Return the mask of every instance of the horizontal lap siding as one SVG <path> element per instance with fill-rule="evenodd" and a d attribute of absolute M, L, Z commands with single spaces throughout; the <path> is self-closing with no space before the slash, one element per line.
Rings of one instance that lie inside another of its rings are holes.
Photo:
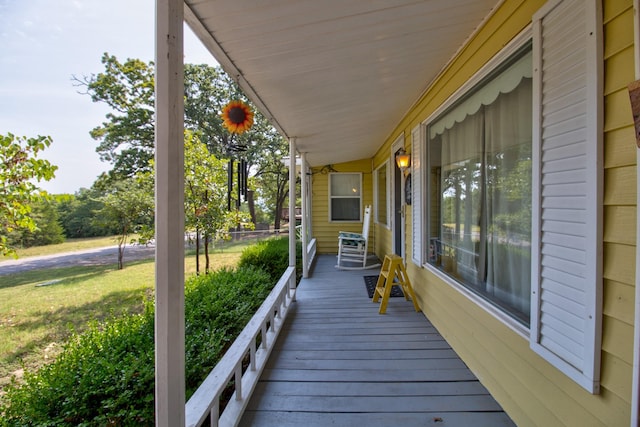
<path fill-rule="evenodd" d="M 632 355 L 635 265 L 636 172 L 634 137 L 626 85 L 633 80 L 633 13 L 631 0 L 604 1 L 605 68 L 604 203 L 603 211 L 604 233 L 603 263 L 604 285 L 601 390 L 600 395 L 592 395 L 534 353 L 529 347 L 528 337 L 519 335 L 430 271 L 408 263 L 409 272 L 421 306 L 432 322 L 519 426 L 550 425 L 628 425 L 630 416 L 631 362 Z M 405 134 L 425 119 L 480 67 L 516 34 L 530 23 L 532 15 L 545 1 L 505 2 L 457 58 L 400 125 Z M 579 258 L 579 254 L 567 254 L 568 259 Z M 570 150 L 570 146 L 557 149 Z"/>
<path fill-rule="evenodd" d="M 369 252 L 372 252 L 376 254 L 380 257 L 384 257 L 384 254 L 391 253 L 391 246 L 393 241 L 390 228 L 383 224 L 377 224 L 374 222 L 371 227 L 374 244 L 369 246 Z M 390 218 L 387 218 L 387 222 L 390 224 L 393 217 L 393 200 L 391 200 L 391 194 L 393 190 L 393 179 L 392 177 L 395 165 L 395 159 L 391 159 L 392 163 L 386 163 L 390 169 L 388 186 L 387 199 L 387 205 Z M 377 155 L 373 160 L 373 169 L 374 171 L 381 166 L 385 162 L 389 160 L 391 149 L 388 143 L 385 146 L 381 148 Z"/>
<path fill-rule="evenodd" d="M 632 1 L 604 1 L 604 58 L 605 70 L 604 93 L 605 100 L 604 143 L 605 164 L 604 185 L 604 251 L 603 266 L 604 288 L 602 362 L 602 387 L 626 403 L 631 400 L 631 380 L 632 376 L 634 292 L 635 273 L 636 207 L 636 151 L 627 85 L 634 80 L 633 39 L 633 18 Z M 625 420 L 628 424 L 629 409 L 625 409 Z"/>
<path fill-rule="evenodd" d="M 390 229 L 383 225 L 375 224 L 374 234 L 375 236 L 375 246 L 371 248 L 370 252 L 375 252 L 381 259 L 383 255 L 391 252 L 392 241 L 392 237 Z"/>
<path fill-rule="evenodd" d="M 329 173 L 324 173 L 323 166 L 311 168 L 313 175 L 312 193 L 313 201 L 313 208 L 312 229 L 318 245 L 318 253 L 337 253 L 338 248 L 337 239 L 339 231 L 362 232 L 362 222 L 329 222 L 329 192 L 328 185 Z M 362 211 L 366 205 L 373 205 L 373 182 L 370 159 L 330 165 L 335 172 L 357 172 L 362 173 Z M 372 219 L 369 236 L 369 246 L 371 252 L 375 246 L 375 224 Z"/>

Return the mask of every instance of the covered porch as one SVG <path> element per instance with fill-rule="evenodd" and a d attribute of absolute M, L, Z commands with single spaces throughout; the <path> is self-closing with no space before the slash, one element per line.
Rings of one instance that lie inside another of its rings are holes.
<path fill-rule="evenodd" d="M 386 314 L 378 314 L 379 305 L 368 299 L 363 275 L 377 275 L 379 270 L 341 271 L 335 269 L 335 255 L 322 255 L 317 258 L 309 278 L 302 279 L 281 331 L 239 425 L 244 426 L 300 426 L 355 425 L 380 426 L 399 425 L 408 426 L 442 425 L 507 426 L 514 425 L 498 404 L 423 314 L 415 311 L 411 302 L 399 297 L 390 298 Z"/>
<path fill-rule="evenodd" d="M 266 118 L 290 141 L 290 194 L 295 191 L 297 155 L 301 161 L 303 282 L 295 287 L 295 241 L 291 239 L 289 268 L 277 286 L 279 290 L 247 333 L 233 363 L 213 370 L 211 377 L 224 387 L 234 376 L 241 393 L 230 401 L 235 414 L 231 422 L 220 416 L 220 425 L 288 425 L 284 415 L 293 417 L 291 424 L 355 424 L 362 421 L 375 425 L 421 422 L 481 425 L 486 414 L 490 426 L 511 422 L 477 381 L 444 340 L 436 336 L 428 320 L 403 299 L 394 298 L 385 317 L 365 297 L 361 275 L 375 273 L 334 271 L 335 259 L 320 256 L 314 269 L 309 270 L 316 253 L 335 253 L 332 245 L 345 217 L 332 216 L 331 172 L 363 176 L 352 188 L 362 204 L 380 206 L 374 252 L 379 256 L 392 252 L 403 255 L 425 311 L 519 424 L 561 425 L 574 422 L 610 424 L 611 419 L 638 421 L 638 347 L 625 344 L 640 341 L 638 307 L 637 238 L 625 232 L 638 221 L 633 183 L 638 164 L 621 158 L 604 166 L 602 153 L 589 150 L 596 180 L 583 185 L 590 190 L 589 218 L 596 222 L 587 252 L 606 262 L 604 295 L 600 262 L 588 264 L 594 279 L 583 284 L 591 311 L 580 309 L 579 321 L 589 326 L 575 366 L 540 344 L 540 292 L 535 295 L 529 328 L 459 286 L 427 262 L 429 215 L 442 198 L 429 199 L 426 173 L 427 128 L 455 102 L 464 99 L 482 79 L 498 71 L 515 49 L 529 43 L 542 52 L 540 26 L 560 3 L 558 17 L 573 20 L 573 10 L 583 3 L 569 0 L 484 1 L 459 0 L 354 2 L 279 1 L 266 7 L 248 1 L 156 0 L 156 230 L 156 425 L 181 426 L 196 425 L 190 404 L 184 409 L 183 180 L 183 146 L 182 26 L 185 21 Z M 570 109 L 587 118 L 569 129 L 589 137 L 587 147 L 600 150 L 603 138 L 622 146 L 631 125 L 613 118 L 626 109 L 630 63 L 635 62 L 638 78 L 638 36 L 630 37 L 631 14 L 637 30 L 638 2 L 585 2 L 583 51 L 588 60 L 579 63 L 588 81 L 579 83 L 584 95 Z M 392 159 L 405 147 L 412 156 L 411 180 L 396 171 Z M 218 426 L 218 392 L 199 401 Z M 602 171 L 610 180 L 603 197 L 609 220 L 602 236 Z M 244 386 L 242 359 L 250 357 L 254 385 Z M 403 341 L 414 326 L 425 340 Z M 532 124 L 546 104 L 536 96 Z M 412 207 L 401 200 L 409 182 Z M 614 221 L 620 214 L 628 226 L 623 233 Z M 615 77 L 604 94 L 602 86 L 604 75 Z M 533 134 L 532 145 L 538 152 L 544 139 Z M 602 30 L 607 30 L 606 54 L 601 52 Z M 534 201 L 542 200 L 542 189 L 533 185 Z M 436 377 L 452 371 L 469 377 Z M 427 342 L 436 348 L 406 348 Z M 542 168 L 544 161 L 532 155 L 536 167 Z M 566 62 L 561 54 L 547 64 Z M 539 272 L 542 264 L 535 258 L 531 264 Z M 288 208 L 293 214 L 296 206 L 292 197 Z M 632 188 L 621 195 L 614 188 Z M 562 29 L 563 19 L 550 27 Z M 291 221 L 290 237 L 297 232 Z M 604 388 L 600 390 L 600 365 Z"/>

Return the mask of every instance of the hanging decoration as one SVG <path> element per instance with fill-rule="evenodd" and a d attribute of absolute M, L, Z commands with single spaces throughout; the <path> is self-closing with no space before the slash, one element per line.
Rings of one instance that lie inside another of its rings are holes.
<path fill-rule="evenodd" d="M 224 126 L 231 134 L 241 134 L 252 128 L 254 115 L 251 109 L 247 104 L 240 100 L 232 100 L 224 107 L 221 114 Z"/>
<path fill-rule="evenodd" d="M 227 153 L 230 157 L 227 170 L 228 176 L 227 205 L 230 212 L 232 208 L 234 173 L 234 161 L 233 157 L 238 156 L 248 148 L 244 145 L 234 143 L 234 136 L 239 135 L 247 131 L 252 127 L 253 123 L 254 114 L 249 106 L 244 102 L 240 100 L 231 100 L 223 109 L 221 115 L 223 122 L 223 126 L 232 134 L 227 144 Z M 246 200 L 247 194 L 247 177 L 248 173 L 246 160 L 241 158 L 238 163 L 237 177 L 238 191 L 236 202 L 236 210 L 239 209 L 242 198 Z"/>
<path fill-rule="evenodd" d="M 244 159 L 240 159 L 237 163 L 237 197 L 235 200 L 235 207 L 238 211 L 242 200 L 246 201 L 248 196 L 248 162 Z M 227 209 L 231 212 L 234 189 L 234 176 L 235 162 L 231 158 L 228 163 L 227 171 L 228 175 L 227 198 Z"/>

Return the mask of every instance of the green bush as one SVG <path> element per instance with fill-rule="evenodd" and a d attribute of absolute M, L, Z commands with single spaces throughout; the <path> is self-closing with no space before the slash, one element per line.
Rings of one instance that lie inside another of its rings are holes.
<path fill-rule="evenodd" d="M 242 267 L 251 265 L 264 270 L 269 274 L 274 283 L 278 281 L 289 265 L 289 243 L 288 238 L 274 238 L 261 241 L 254 245 L 247 247 L 242 253 L 239 261 L 238 266 Z M 298 241 L 296 247 L 297 253 L 296 258 L 298 262 L 296 269 L 299 274 L 301 270 L 301 245 Z"/>
<path fill-rule="evenodd" d="M 186 363 L 186 390 L 188 399 L 216 364 L 269 294 L 275 283 L 269 278 L 268 273 L 250 266 L 233 270 L 223 269 L 211 274 L 193 277 L 187 284 L 185 293 Z"/>
<path fill-rule="evenodd" d="M 55 362 L 45 366 L 36 373 L 26 373 L 22 386 L 12 382 L 0 408 L 0 426 L 105 426 L 154 425 L 154 317 L 153 304 L 148 303 L 143 314 L 114 319 L 101 325 L 94 324 L 83 334 L 73 336 Z M 187 281 L 185 289 L 186 367 L 186 382 L 187 398 L 192 394 L 265 299 L 275 283 L 267 273 L 251 266 L 235 269 L 225 269 L 206 275 L 194 277 Z"/>
<path fill-rule="evenodd" d="M 143 314 L 123 317 L 99 325 L 95 323 L 84 333 L 72 337 L 66 344 L 63 351 L 54 362 L 41 368 L 37 373 L 25 374 L 25 383 L 21 386 L 13 383 L 7 388 L 6 403 L 0 425 L 13 426 L 30 426 L 148 425 L 153 425 L 154 359 L 154 341 L 153 312 L 149 303 Z"/>

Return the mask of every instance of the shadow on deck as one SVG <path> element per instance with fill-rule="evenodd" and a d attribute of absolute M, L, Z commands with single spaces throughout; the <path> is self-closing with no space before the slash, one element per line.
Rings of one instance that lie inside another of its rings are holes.
<path fill-rule="evenodd" d="M 390 298 L 386 315 L 378 314 L 378 306 L 368 298 L 362 276 L 378 274 L 378 270 L 339 271 L 334 268 L 335 256 L 319 256 L 311 278 L 302 280 L 298 288 L 297 297 L 241 422 L 240 426 L 365 426 L 370 427 L 393 426 L 514 426 L 508 416 L 421 312 L 415 312 L 412 303 L 402 298 Z"/>

